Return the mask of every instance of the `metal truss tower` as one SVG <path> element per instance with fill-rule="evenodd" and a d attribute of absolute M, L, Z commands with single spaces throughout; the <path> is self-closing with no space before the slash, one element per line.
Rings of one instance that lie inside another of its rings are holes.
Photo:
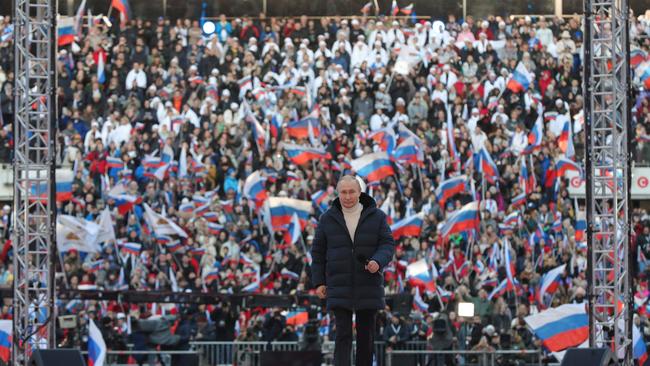
<path fill-rule="evenodd" d="M 632 344 L 631 287 L 628 213 L 631 159 L 629 145 L 629 86 L 630 78 L 629 63 L 628 22 L 629 13 L 627 0 L 585 0 L 584 70 L 586 154 L 586 180 L 587 236 L 589 252 L 588 265 L 590 346 L 595 347 L 606 347 L 614 351 L 621 365 L 632 365 Z"/>
<path fill-rule="evenodd" d="M 12 354 L 14 365 L 27 366 L 33 348 L 55 348 L 54 286 L 55 230 L 55 125 L 56 121 L 55 96 L 56 0 L 14 0 L 15 14 L 14 36 L 15 46 L 14 197 L 14 221 L 13 244 L 15 277 L 14 282 L 14 314 Z"/>

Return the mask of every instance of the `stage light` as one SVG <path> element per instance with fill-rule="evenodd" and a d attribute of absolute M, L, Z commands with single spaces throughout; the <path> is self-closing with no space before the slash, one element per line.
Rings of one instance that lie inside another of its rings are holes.
<path fill-rule="evenodd" d="M 458 305 L 458 316 L 463 317 L 473 317 L 474 315 L 474 305 L 473 303 L 465 302 L 459 302 Z"/>
<path fill-rule="evenodd" d="M 206 21 L 202 26 L 202 29 L 205 34 L 209 35 L 215 32 L 216 28 L 215 23 L 210 21 Z"/>

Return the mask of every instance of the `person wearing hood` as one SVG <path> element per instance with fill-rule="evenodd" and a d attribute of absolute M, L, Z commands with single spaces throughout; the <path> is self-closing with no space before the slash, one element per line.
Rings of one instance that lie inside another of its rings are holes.
<path fill-rule="evenodd" d="M 334 312 L 337 332 L 335 341 L 334 364 L 349 366 L 351 362 L 352 338 L 352 314 L 356 313 L 357 344 L 356 365 L 371 365 L 373 360 L 376 311 L 385 308 L 385 300 L 382 269 L 386 267 L 393 258 L 395 245 L 390 227 L 386 220 L 386 214 L 377 207 L 375 200 L 362 189 L 363 181 L 351 175 L 344 175 L 337 184 L 338 197 L 333 201 L 329 208 L 320 218 L 313 242 L 311 255 L 313 259 L 311 278 L 318 296 L 326 301 L 327 308 Z"/>

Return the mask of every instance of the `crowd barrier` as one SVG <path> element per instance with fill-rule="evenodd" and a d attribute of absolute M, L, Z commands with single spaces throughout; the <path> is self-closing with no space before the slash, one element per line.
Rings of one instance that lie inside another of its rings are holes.
<path fill-rule="evenodd" d="M 463 351 L 459 350 L 447 351 L 428 350 L 429 343 L 422 341 L 417 342 L 407 342 L 396 349 L 388 349 L 385 342 L 375 342 L 375 354 L 377 366 L 448 365 L 447 356 L 457 365 L 477 366 L 500 365 L 502 361 L 514 361 L 518 365 L 542 365 L 542 355 L 541 350 L 497 351 Z M 300 350 L 300 342 L 191 342 L 192 347 L 198 354 L 202 365 L 228 365 L 235 364 L 239 366 L 256 366 L 260 364 L 260 354 L 264 351 L 295 351 Z M 322 350 L 325 364 L 333 364 L 334 341 L 327 341 L 322 344 Z M 357 343 L 353 342 L 353 354 Z"/>

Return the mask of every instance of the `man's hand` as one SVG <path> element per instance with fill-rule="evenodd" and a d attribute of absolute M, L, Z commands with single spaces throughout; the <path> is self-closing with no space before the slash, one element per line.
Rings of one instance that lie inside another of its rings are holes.
<path fill-rule="evenodd" d="M 365 269 L 374 274 L 375 273 L 379 270 L 379 265 L 376 261 L 372 260 L 367 264 L 365 265 Z"/>
<path fill-rule="evenodd" d="M 326 287 L 325 285 L 321 285 L 316 289 L 316 293 L 319 298 L 321 299 L 325 299 L 326 297 Z"/>

